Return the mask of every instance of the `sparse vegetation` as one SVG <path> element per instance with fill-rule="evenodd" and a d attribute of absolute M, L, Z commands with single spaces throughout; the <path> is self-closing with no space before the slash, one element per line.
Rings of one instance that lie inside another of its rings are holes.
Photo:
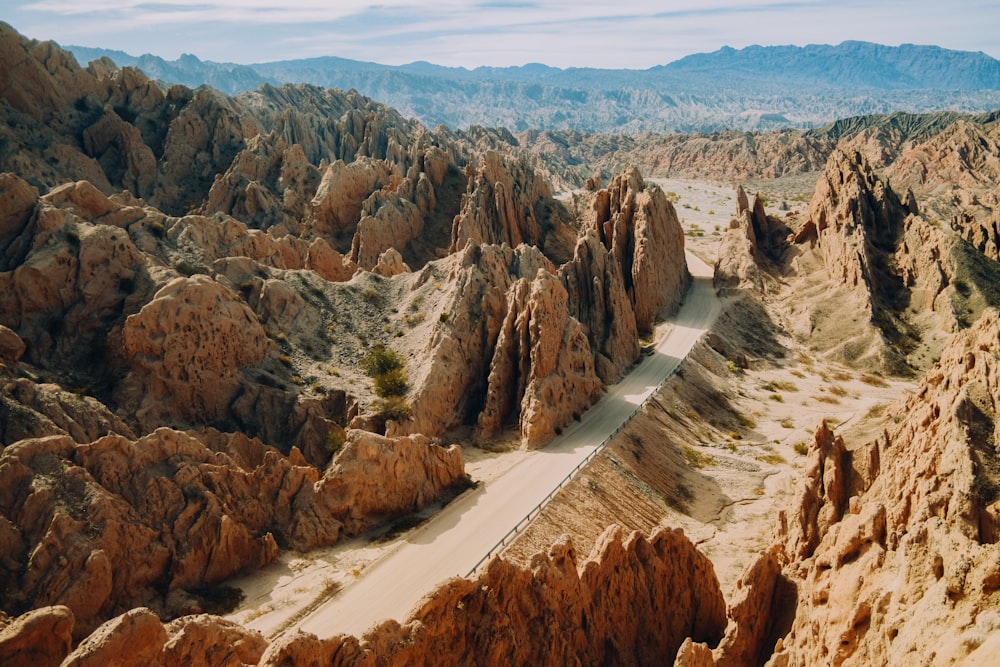
<path fill-rule="evenodd" d="M 401 356 L 393 350 L 381 344 L 377 344 L 371 348 L 361 360 L 360 365 L 366 374 L 373 378 L 387 373 L 394 370 L 402 369 L 405 363 Z"/>
<path fill-rule="evenodd" d="M 797 455 L 803 456 L 808 453 L 808 446 L 806 442 L 799 441 L 793 445 L 793 449 Z"/>
<path fill-rule="evenodd" d="M 380 398 L 373 402 L 372 407 L 373 413 L 378 417 L 385 420 L 399 420 L 409 417 L 411 413 L 410 407 L 406 401 L 400 396 L 388 396 L 390 397 Z"/>
<path fill-rule="evenodd" d="M 876 419 L 881 417 L 885 414 L 888 404 L 884 403 L 876 403 L 869 408 L 866 413 L 865 416 L 866 419 Z"/>
<path fill-rule="evenodd" d="M 860 379 L 864 383 L 874 387 L 881 388 L 886 388 L 890 386 L 883 378 L 870 374 L 864 374 Z"/>
<path fill-rule="evenodd" d="M 766 453 L 755 456 L 755 460 L 771 465 L 780 465 L 786 463 L 786 460 L 779 454 L 772 452 L 768 452 Z"/>
<path fill-rule="evenodd" d="M 702 468 L 716 464 L 716 460 L 711 456 L 701 452 L 689 445 L 682 445 L 681 452 L 685 460 L 691 467 L 698 468 Z"/>
<path fill-rule="evenodd" d="M 409 388 L 408 381 L 405 371 L 401 368 L 395 368 L 384 373 L 375 376 L 374 381 L 376 394 L 381 397 L 396 396 L 401 396 L 405 395 Z"/>
<path fill-rule="evenodd" d="M 334 455 L 342 448 L 345 443 L 343 433 L 340 431 L 335 429 L 328 432 L 325 441 L 325 447 L 328 452 Z"/>
<path fill-rule="evenodd" d="M 789 418 L 785 418 L 780 421 L 781 426 L 786 429 L 790 429 L 794 428 L 794 422 Z"/>

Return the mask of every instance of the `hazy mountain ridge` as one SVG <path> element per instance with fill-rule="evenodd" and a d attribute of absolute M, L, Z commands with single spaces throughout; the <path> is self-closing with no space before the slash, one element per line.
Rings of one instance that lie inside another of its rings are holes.
<path fill-rule="evenodd" d="M 862 42 L 848 42 L 835 46 L 724 48 L 644 70 L 633 69 L 555 68 L 540 64 L 511 67 L 453 68 L 418 62 L 397 67 L 330 57 L 242 65 L 202 61 L 188 54 L 174 61 L 89 48 L 67 47 L 83 64 L 104 55 L 120 66 L 137 66 L 152 78 L 193 87 L 206 84 L 232 95 L 266 84 L 307 83 L 332 88 L 355 89 L 433 127 L 440 124 L 462 129 L 472 125 L 503 126 L 514 131 L 564 129 L 592 132 L 707 132 L 733 128 L 744 130 L 812 127 L 850 116 L 905 111 L 915 113 L 943 110 L 970 113 L 1000 107 L 1000 62 L 984 54 L 949 50 L 938 47 L 907 45 L 892 47 Z"/>

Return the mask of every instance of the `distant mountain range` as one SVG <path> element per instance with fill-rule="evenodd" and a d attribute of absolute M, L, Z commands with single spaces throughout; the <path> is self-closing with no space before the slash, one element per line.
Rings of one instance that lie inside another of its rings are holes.
<path fill-rule="evenodd" d="M 919 113 L 942 110 L 977 112 L 1000 108 L 1000 62 L 983 53 L 949 50 L 934 46 L 903 45 L 896 47 L 852 41 L 833 46 L 825 45 L 724 48 L 644 70 L 577 68 L 561 69 L 539 64 L 511 67 L 450 68 L 423 62 L 394 66 L 330 57 L 242 65 L 204 61 L 190 54 L 171 62 L 152 55 L 134 56 L 122 52 L 75 46 L 66 47 L 82 64 L 107 56 L 119 66 L 132 66 L 161 81 L 195 87 L 206 84 L 229 94 L 285 83 L 307 83 L 327 88 L 354 89 L 426 124 L 463 128 L 473 125 L 501 126 L 517 132 L 528 129 L 626 133 L 657 132 L 699 132 L 729 129 L 756 130 L 818 126 L 842 117 L 900 111 Z"/>

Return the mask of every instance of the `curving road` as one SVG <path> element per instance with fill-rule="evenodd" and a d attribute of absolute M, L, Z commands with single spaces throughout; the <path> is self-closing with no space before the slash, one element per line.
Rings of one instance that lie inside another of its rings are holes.
<path fill-rule="evenodd" d="M 712 268 L 688 252 L 687 259 L 694 281 L 681 310 L 669 323 L 674 326 L 652 354 L 644 358 L 623 381 L 609 388 L 603 398 L 543 450 L 532 453 L 502 476 L 459 497 L 406 539 L 402 545 L 366 571 L 365 575 L 303 618 L 286 632 L 306 631 L 322 638 L 345 633 L 359 636 L 372 625 L 391 617 L 401 621 L 420 599 L 449 577 L 465 576 L 503 537 L 549 495 L 576 466 L 602 445 L 670 375 L 720 313 L 712 282 Z"/>

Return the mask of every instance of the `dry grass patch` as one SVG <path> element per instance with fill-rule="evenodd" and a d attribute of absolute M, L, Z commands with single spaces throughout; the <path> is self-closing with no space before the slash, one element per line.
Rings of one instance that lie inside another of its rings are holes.
<path fill-rule="evenodd" d="M 698 468 L 703 468 L 709 466 L 714 466 L 716 462 L 715 458 L 699 451 L 693 447 L 688 445 L 682 445 L 681 452 L 685 460 L 691 467 Z"/>
<path fill-rule="evenodd" d="M 891 385 L 882 378 L 871 374 L 865 374 L 859 379 L 864 383 L 877 388 L 887 388 Z"/>

